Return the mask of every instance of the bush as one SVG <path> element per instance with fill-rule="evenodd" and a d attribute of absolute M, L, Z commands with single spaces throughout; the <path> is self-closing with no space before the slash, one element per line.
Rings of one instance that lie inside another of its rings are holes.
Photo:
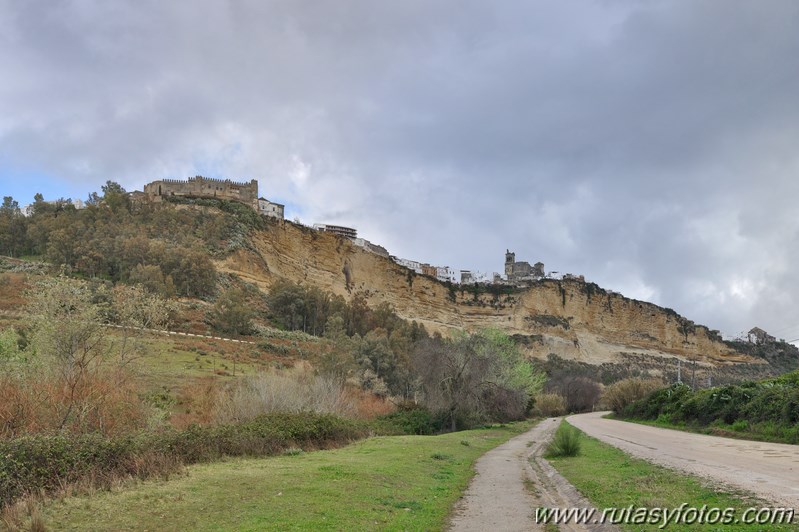
<path fill-rule="evenodd" d="M 29 369 L 19 374 L 0 375 L 0 438 L 9 439 L 29 434 L 65 432 L 76 434 L 99 433 L 106 436 L 114 436 L 144 428 L 152 418 L 153 408 L 143 400 L 131 373 L 123 369 L 103 368 L 94 373 L 84 375 L 73 381 L 71 389 L 62 376 L 54 372 Z"/>
<path fill-rule="evenodd" d="M 411 402 L 401 404 L 395 412 L 377 418 L 373 424 L 374 427 L 378 432 L 386 434 L 399 434 L 428 435 L 443 432 L 446 422 L 445 416 L 435 416 L 429 409 Z"/>
<path fill-rule="evenodd" d="M 553 417 L 565 414 L 566 410 L 566 404 L 565 400 L 561 395 L 553 393 L 547 393 L 545 394 L 540 394 L 535 398 L 534 411 L 536 415 L 544 417 Z"/>
<path fill-rule="evenodd" d="M 630 404 L 644 398 L 656 390 L 663 387 L 663 383 L 658 379 L 627 378 L 612 384 L 605 389 L 603 394 L 601 403 L 603 407 L 612 410 L 616 413 L 620 413 Z"/>
<path fill-rule="evenodd" d="M 213 415 L 218 422 L 225 423 L 247 421 L 265 413 L 278 412 L 309 412 L 333 414 L 346 417 L 354 417 L 357 412 L 356 400 L 347 390 L 343 384 L 331 378 L 309 374 L 298 373 L 288 374 L 264 373 L 259 375 L 238 380 L 217 397 Z"/>
<path fill-rule="evenodd" d="M 183 431 L 149 432 L 117 438 L 106 438 L 98 435 L 88 436 L 45 436 L 27 437 L 0 443 L 0 508 L 24 494 L 55 491 L 71 484 L 84 482 L 99 486 L 108 486 L 116 478 L 166 476 L 188 464 L 213 460 L 225 456 L 255 456 L 274 455 L 291 448 L 304 449 L 325 448 L 341 444 L 366 435 L 365 427 L 358 423 L 329 415 L 276 413 L 258 417 L 248 422 L 210 427 L 192 426 Z"/>
<path fill-rule="evenodd" d="M 734 432 L 744 432 L 764 438 L 792 443 L 799 440 L 799 370 L 776 378 L 759 381 L 748 381 L 694 392 L 687 386 L 679 383 L 652 393 L 647 397 L 631 403 L 623 408 L 621 414 L 626 417 L 701 427 L 713 426 L 722 430 L 728 428 Z"/>
<path fill-rule="evenodd" d="M 682 406 L 685 400 L 692 395 L 691 388 L 683 383 L 676 383 L 668 387 L 657 390 L 646 397 L 630 404 L 623 408 L 621 413 L 624 417 L 628 417 L 642 419 L 657 419 L 662 415 L 666 416 L 674 422 L 679 422 L 683 420 L 682 415 Z"/>
<path fill-rule="evenodd" d="M 581 435 L 579 430 L 563 421 L 555 433 L 553 440 L 548 446 L 546 454 L 547 457 L 573 457 L 580 454 L 581 444 Z"/>

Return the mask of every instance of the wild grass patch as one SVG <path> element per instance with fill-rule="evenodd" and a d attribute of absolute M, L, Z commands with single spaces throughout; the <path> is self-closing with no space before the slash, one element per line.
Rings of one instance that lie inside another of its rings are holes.
<path fill-rule="evenodd" d="M 752 506 L 765 506 L 764 502 L 752 499 L 738 493 L 731 493 L 704 483 L 698 478 L 683 474 L 630 456 L 619 450 L 582 433 L 582 450 L 578 457 L 553 457 L 549 459 L 550 463 L 570 482 L 598 508 L 625 508 L 629 507 L 664 508 L 676 508 L 685 503 L 698 509 L 705 505 L 709 508 L 736 508 L 740 512 Z M 763 530 L 763 526 L 738 524 L 703 528 L 709 530 Z M 667 526 L 668 531 L 697 530 L 697 525 L 689 526 L 671 523 Z M 768 530 L 796 530 L 793 526 L 768 525 Z M 623 530 L 642 530 L 640 525 L 621 526 Z"/>
<path fill-rule="evenodd" d="M 552 441 L 548 446 L 545 454 L 547 458 L 560 457 L 574 457 L 580 454 L 582 443 L 582 433 L 574 427 L 563 421 L 556 431 Z"/>

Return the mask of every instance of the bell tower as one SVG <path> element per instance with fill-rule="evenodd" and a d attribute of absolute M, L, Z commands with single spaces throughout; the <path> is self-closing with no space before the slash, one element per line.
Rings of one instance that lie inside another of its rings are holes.
<path fill-rule="evenodd" d="M 505 262 L 505 273 L 506 277 L 510 280 L 512 276 L 513 272 L 513 266 L 515 262 L 515 253 L 510 251 L 506 249 Z"/>

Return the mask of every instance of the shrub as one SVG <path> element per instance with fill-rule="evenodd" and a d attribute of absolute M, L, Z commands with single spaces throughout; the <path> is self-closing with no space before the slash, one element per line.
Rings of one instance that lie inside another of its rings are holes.
<path fill-rule="evenodd" d="M 325 377 L 300 373 L 288 374 L 265 373 L 239 380 L 218 395 L 213 415 L 218 422 L 225 423 L 250 420 L 262 414 L 273 412 L 309 412 L 334 414 L 346 417 L 353 417 L 357 412 L 356 400 L 339 381 Z"/>
<path fill-rule="evenodd" d="M 663 387 L 663 383 L 658 379 L 642 379 L 637 377 L 624 379 L 612 384 L 605 389 L 603 394 L 601 403 L 603 407 L 612 410 L 617 413 L 621 413 L 628 405 L 647 396 L 656 390 Z"/>
<path fill-rule="evenodd" d="M 580 454 L 581 444 L 581 435 L 579 430 L 563 421 L 558 428 L 551 443 L 548 446 L 546 454 L 547 457 L 573 457 Z"/>
<path fill-rule="evenodd" d="M 623 416 L 641 419 L 656 419 L 662 415 L 668 416 L 674 422 L 678 422 L 683 420 L 683 404 L 685 400 L 693 395 L 690 387 L 682 383 L 676 383 L 668 387 L 655 391 L 644 398 L 633 402 L 623 408 L 621 413 Z"/>
<path fill-rule="evenodd" d="M 123 369 L 110 368 L 83 375 L 71 383 L 66 382 L 62 375 L 52 372 L 25 371 L 17 375 L 0 375 L 0 438 L 13 438 L 28 434 L 64 432 L 75 434 L 99 433 L 107 436 L 116 435 L 144 428 L 151 418 L 153 408 L 144 401 L 130 372 Z"/>
<path fill-rule="evenodd" d="M 148 432 L 109 439 L 98 435 L 70 436 L 40 436 L 20 438 L 0 443 L 0 507 L 25 494 L 55 491 L 71 484 L 84 482 L 99 486 L 109 486 L 115 478 L 166 476 L 188 464 L 213 460 L 225 456 L 255 456 L 274 455 L 286 449 L 309 449 L 331 447 L 366 435 L 365 427 L 355 422 L 328 415 L 275 413 L 258 417 L 247 422 L 209 427 L 192 426 L 182 431 Z"/>
<path fill-rule="evenodd" d="M 677 384 L 654 392 L 643 399 L 630 403 L 622 409 L 622 416 L 641 419 L 655 419 L 662 422 L 691 425 L 695 427 L 705 427 L 712 425 L 718 428 L 730 427 L 734 432 L 746 432 L 768 439 L 792 443 L 799 440 L 799 372 L 795 371 L 776 378 L 732 384 L 693 392 L 689 387 L 683 384 Z"/>
<path fill-rule="evenodd" d="M 729 427 L 734 431 L 739 432 L 743 432 L 748 430 L 749 428 L 749 423 L 745 420 L 737 420 Z"/>
<path fill-rule="evenodd" d="M 553 393 L 546 393 L 544 394 L 539 394 L 535 399 L 534 411 L 537 415 L 545 417 L 553 417 L 565 414 L 566 410 L 566 404 L 565 400 L 561 395 Z"/>
<path fill-rule="evenodd" d="M 429 409 L 411 402 L 401 403 L 397 411 L 377 418 L 373 424 L 374 427 L 378 432 L 386 434 L 399 434 L 428 435 L 442 432 L 446 423 L 446 417 L 441 415 L 436 416 Z"/>

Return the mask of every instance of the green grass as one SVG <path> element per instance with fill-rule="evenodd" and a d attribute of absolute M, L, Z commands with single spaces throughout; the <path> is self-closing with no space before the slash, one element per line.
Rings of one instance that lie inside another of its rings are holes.
<path fill-rule="evenodd" d="M 604 508 L 643 507 L 677 508 L 685 502 L 691 507 L 700 508 L 704 505 L 721 508 L 735 508 L 737 518 L 748 508 L 769 505 L 740 493 L 734 494 L 704 485 L 698 478 L 676 472 L 630 456 L 615 448 L 582 433 L 582 453 L 577 457 L 552 458 L 548 461 L 600 510 Z M 745 530 L 797 530 L 796 526 L 756 525 L 715 525 L 693 526 L 669 524 L 666 530 Z M 622 530 L 656 530 L 657 526 L 628 525 L 622 526 Z"/>
<path fill-rule="evenodd" d="M 582 433 L 572 426 L 564 421 L 562 421 L 547 449 L 546 458 L 563 457 L 570 457 L 579 456 L 581 449 L 581 439 Z"/>
<path fill-rule="evenodd" d="M 241 352 L 247 349 L 236 345 L 227 345 L 220 341 L 201 339 L 190 341 L 169 338 L 145 337 L 140 340 L 144 346 L 147 355 L 140 359 L 141 365 L 156 383 L 161 384 L 178 382 L 183 383 L 186 377 L 204 377 L 211 376 L 223 371 L 228 374 L 232 374 L 234 366 L 231 353 L 237 351 Z M 236 375 L 253 374 L 266 365 L 241 353 L 236 363 Z M 193 350 L 187 342 L 203 346 L 203 348 Z M 254 347 L 250 351 L 257 352 Z"/>
<path fill-rule="evenodd" d="M 353 530 L 438 530 L 444 526 L 451 507 L 468 484 L 474 461 L 486 451 L 529 428 L 530 423 L 519 423 L 507 426 L 460 432 L 438 436 L 408 436 L 376 437 L 339 449 L 260 459 L 237 459 L 189 467 L 185 476 L 167 481 L 150 481 L 116 491 L 96 493 L 92 496 L 73 497 L 47 504 L 41 512 L 48 526 L 69 530 Z"/>

